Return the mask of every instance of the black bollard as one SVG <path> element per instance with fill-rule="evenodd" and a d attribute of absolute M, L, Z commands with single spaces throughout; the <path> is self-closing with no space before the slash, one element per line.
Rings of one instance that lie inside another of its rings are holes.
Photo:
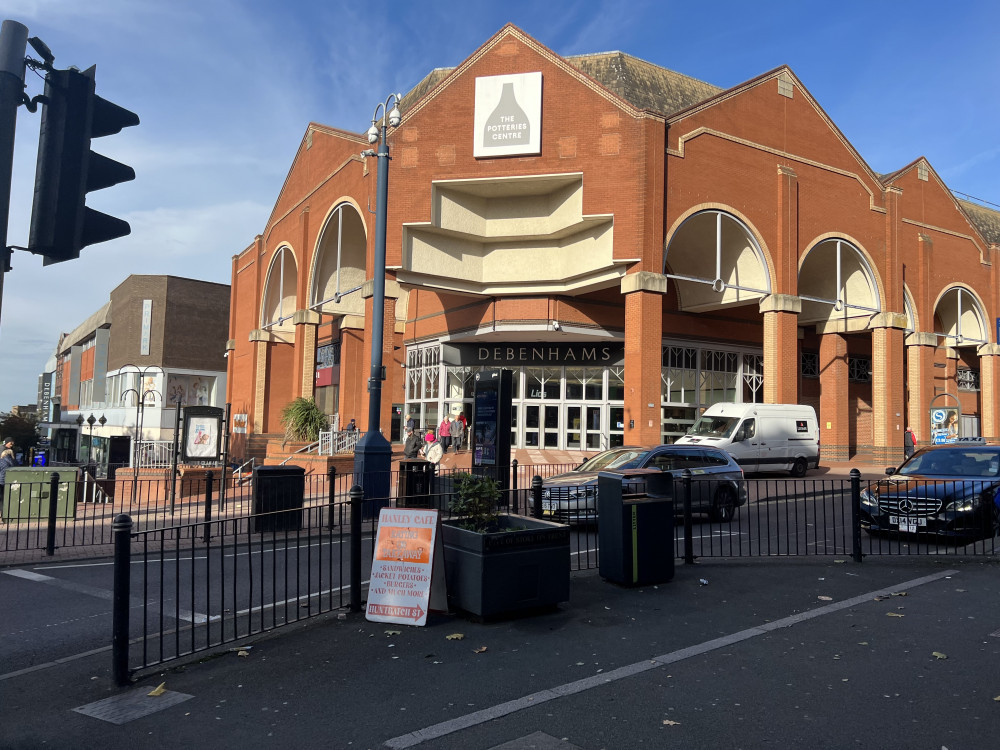
<path fill-rule="evenodd" d="M 364 490 L 359 485 L 354 485 L 349 492 L 351 516 L 350 520 L 351 530 L 350 553 L 350 582 L 351 587 L 350 600 L 350 611 L 355 612 L 361 612 L 361 565 L 362 505 L 364 497 Z"/>
<path fill-rule="evenodd" d="M 130 548 L 133 523 L 129 515 L 121 514 L 114 518 L 112 525 L 114 548 L 113 589 L 113 620 L 112 643 L 113 676 L 117 685 L 122 686 L 130 683 L 128 660 L 129 631 L 130 573 L 131 559 Z"/>
<path fill-rule="evenodd" d="M 54 555 L 56 530 L 57 506 L 59 485 L 59 474 L 55 472 L 50 473 L 49 494 L 49 499 L 47 525 L 46 555 L 50 556 Z"/>
<path fill-rule="evenodd" d="M 542 499 L 543 493 L 543 480 L 539 475 L 535 475 L 532 480 L 532 490 L 533 502 L 532 515 L 536 518 L 541 519 L 543 515 Z"/>
<path fill-rule="evenodd" d="M 693 543 L 693 524 L 691 502 L 692 474 L 691 469 L 684 469 L 682 473 L 682 493 L 684 532 L 684 558 L 685 564 L 694 564 Z"/>

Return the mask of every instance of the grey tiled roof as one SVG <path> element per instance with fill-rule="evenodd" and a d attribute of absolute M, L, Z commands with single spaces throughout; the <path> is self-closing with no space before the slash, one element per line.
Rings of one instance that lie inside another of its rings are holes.
<path fill-rule="evenodd" d="M 649 110 L 668 116 L 680 111 L 720 93 L 723 89 L 661 67 L 621 52 L 607 52 L 566 57 L 565 61 L 638 109 Z M 403 97 L 405 105 L 416 102 L 446 78 L 456 68 L 439 68 L 432 71 Z"/>
<path fill-rule="evenodd" d="M 959 203 L 982 236 L 988 243 L 1000 245 L 1000 212 L 972 202 L 955 198 Z"/>

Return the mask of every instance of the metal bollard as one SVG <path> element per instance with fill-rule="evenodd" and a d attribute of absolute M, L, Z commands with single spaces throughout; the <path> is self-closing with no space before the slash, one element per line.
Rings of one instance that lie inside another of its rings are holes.
<path fill-rule="evenodd" d="M 853 468 L 850 472 L 851 494 L 852 530 L 852 544 L 853 550 L 852 557 L 855 562 L 862 562 L 863 557 L 862 553 L 861 540 L 860 511 L 860 482 L 861 476 L 860 472 L 857 468 Z"/>
<path fill-rule="evenodd" d="M 117 685 L 123 686 L 131 682 L 128 665 L 128 650 L 130 625 L 129 618 L 131 552 L 130 548 L 133 523 L 129 515 L 120 513 L 113 519 L 112 528 L 114 547 L 113 592 L 113 614 L 112 647 L 113 675 Z"/>
<path fill-rule="evenodd" d="M 213 493 L 213 487 L 214 473 L 211 471 L 207 471 L 205 479 L 205 486 L 204 525 L 202 541 L 208 543 L 211 535 L 210 530 L 211 520 L 212 516 L 211 509 Z"/>
<path fill-rule="evenodd" d="M 337 472 L 335 466 L 331 466 L 328 471 L 328 519 L 327 528 L 332 529 L 336 526 L 335 519 L 336 483 L 336 478 Z"/>
<path fill-rule="evenodd" d="M 49 494 L 49 498 L 47 526 L 46 556 L 54 556 L 56 529 L 57 507 L 59 483 L 59 474 L 55 472 L 50 473 Z"/>
<path fill-rule="evenodd" d="M 532 480 L 532 488 L 533 504 L 532 513 L 533 517 L 540 519 L 543 514 L 542 502 L 543 488 L 543 480 L 539 475 L 535 475 Z"/>
<path fill-rule="evenodd" d="M 364 497 L 364 490 L 358 485 L 353 485 L 349 492 L 351 516 L 350 521 L 351 530 L 350 553 L 350 584 L 351 588 L 350 599 L 350 611 L 355 612 L 361 612 L 361 567 L 362 505 Z"/>
<path fill-rule="evenodd" d="M 682 492 L 684 535 L 684 560 L 685 564 L 694 564 L 693 543 L 693 524 L 691 502 L 692 474 L 691 469 L 684 469 L 682 473 Z"/>
<path fill-rule="evenodd" d="M 516 458 L 512 460 L 512 488 L 516 495 L 518 488 L 518 461 Z"/>

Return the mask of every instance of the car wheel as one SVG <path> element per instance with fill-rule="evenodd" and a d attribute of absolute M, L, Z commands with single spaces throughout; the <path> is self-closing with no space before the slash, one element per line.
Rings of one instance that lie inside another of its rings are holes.
<path fill-rule="evenodd" d="M 799 457 L 794 462 L 790 472 L 793 477 L 800 478 L 805 476 L 808 468 L 807 462 L 805 458 Z"/>
<path fill-rule="evenodd" d="M 711 520 L 718 522 L 729 522 L 734 518 L 736 507 L 736 494 L 732 487 L 726 486 L 720 486 L 717 491 L 714 500 L 710 513 Z"/>

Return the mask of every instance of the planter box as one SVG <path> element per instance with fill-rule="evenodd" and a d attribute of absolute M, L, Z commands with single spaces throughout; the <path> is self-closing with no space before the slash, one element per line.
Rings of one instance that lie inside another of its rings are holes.
<path fill-rule="evenodd" d="M 509 514 L 500 516 L 501 524 L 512 530 L 482 533 L 462 529 L 445 520 L 441 526 L 449 606 L 484 618 L 491 618 L 554 606 L 569 599 L 570 561 L 570 532 L 568 526 L 524 516 Z"/>

